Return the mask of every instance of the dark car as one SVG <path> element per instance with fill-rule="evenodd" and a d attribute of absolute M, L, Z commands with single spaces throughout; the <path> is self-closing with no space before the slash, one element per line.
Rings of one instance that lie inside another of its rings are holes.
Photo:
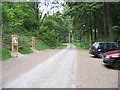
<path fill-rule="evenodd" d="M 120 50 L 114 50 L 116 51 L 112 51 L 104 53 L 104 55 L 103 62 L 107 65 L 111 66 L 115 69 L 119 69 L 120 71 Z"/>
<path fill-rule="evenodd" d="M 95 55 L 95 57 L 98 57 L 102 58 L 103 53 L 115 50 L 116 50 L 120 49 L 118 47 L 118 43 L 114 42 L 95 42 L 91 47 L 89 51 L 90 54 Z"/>

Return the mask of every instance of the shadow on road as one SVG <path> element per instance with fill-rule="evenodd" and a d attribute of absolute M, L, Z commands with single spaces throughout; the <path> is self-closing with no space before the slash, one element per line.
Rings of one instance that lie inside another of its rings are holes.
<path fill-rule="evenodd" d="M 94 56 L 90 56 L 90 57 L 98 59 L 102 59 L 102 58 Z"/>
<path fill-rule="evenodd" d="M 108 65 L 106 65 L 104 64 L 103 66 L 108 69 L 115 70 L 115 69 Z"/>

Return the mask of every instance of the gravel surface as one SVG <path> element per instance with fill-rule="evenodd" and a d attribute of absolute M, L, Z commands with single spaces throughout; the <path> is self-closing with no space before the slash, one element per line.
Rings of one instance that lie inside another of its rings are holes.
<path fill-rule="evenodd" d="M 37 65 L 39 65 L 39 64 L 44 62 L 45 61 L 49 58 L 55 55 L 55 54 L 60 52 L 62 50 L 60 49 L 55 49 L 51 50 L 52 49 L 48 50 L 41 51 L 37 53 L 28 54 L 21 57 L 13 58 L 8 59 L 10 60 L 4 61 L 2 63 L 2 86 L 5 87 L 9 84 L 14 80 L 18 78 L 23 75 L 23 74 L 28 72 Z M 0 85 L 1 87 L 1 83 Z"/>
<path fill-rule="evenodd" d="M 7 61 L 3 62 L 3 77 L 2 75 L 3 81 L 3 87 L 8 88 L 117 88 L 118 86 L 118 71 L 110 68 L 105 67 L 102 61 L 102 59 L 94 58 L 90 55 L 89 54 L 87 50 L 83 50 L 77 49 L 72 45 L 69 45 L 66 49 L 62 50 L 58 49 L 52 50 L 47 50 L 42 52 L 36 53 L 31 54 L 27 55 Z"/>
<path fill-rule="evenodd" d="M 77 59 L 78 57 L 77 61 L 76 74 L 76 87 L 81 88 L 118 88 L 118 70 L 115 70 L 109 67 L 106 67 L 103 62 L 103 60 L 98 58 L 94 58 L 94 57 L 88 54 L 90 53 L 86 50 L 77 50 L 78 54 L 77 52 Z"/>
<path fill-rule="evenodd" d="M 75 49 L 72 49 L 69 47 L 67 48 L 54 56 L 50 58 L 46 61 L 41 64 L 40 64 L 35 67 L 29 72 L 23 75 L 9 84 L 7 87 L 8 88 L 14 87 L 15 88 L 29 88 L 27 87 L 31 88 L 33 87 L 36 88 L 59 88 L 66 87 L 64 88 L 71 87 L 75 84 L 74 83 L 72 80 L 74 80 L 73 77 L 74 76 L 72 71 L 73 67 L 76 53 Z"/>

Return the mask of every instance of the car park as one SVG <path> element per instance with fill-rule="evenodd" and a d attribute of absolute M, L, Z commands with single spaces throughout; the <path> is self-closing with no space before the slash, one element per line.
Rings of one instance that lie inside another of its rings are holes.
<path fill-rule="evenodd" d="M 99 57 L 102 58 L 103 54 L 103 53 L 115 50 L 118 50 L 119 49 L 118 44 L 119 43 L 113 42 L 95 42 L 90 48 L 89 53 L 95 56 L 95 57 Z"/>
<path fill-rule="evenodd" d="M 112 51 L 104 53 L 103 62 L 107 65 L 111 66 L 115 69 L 120 69 L 120 50 L 114 50 L 116 51 Z"/>

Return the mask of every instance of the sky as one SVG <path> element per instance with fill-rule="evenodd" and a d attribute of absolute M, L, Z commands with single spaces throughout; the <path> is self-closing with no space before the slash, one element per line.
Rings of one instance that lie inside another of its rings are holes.
<path fill-rule="evenodd" d="M 42 17 L 40 18 L 43 18 L 46 13 L 49 12 L 49 15 L 53 15 L 51 14 L 55 13 L 59 11 L 61 14 L 63 10 L 63 8 L 62 4 L 65 3 L 64 0 L 39 0 L 40 4 L 39 2 L 39 8 L 42 12 Z"/>

